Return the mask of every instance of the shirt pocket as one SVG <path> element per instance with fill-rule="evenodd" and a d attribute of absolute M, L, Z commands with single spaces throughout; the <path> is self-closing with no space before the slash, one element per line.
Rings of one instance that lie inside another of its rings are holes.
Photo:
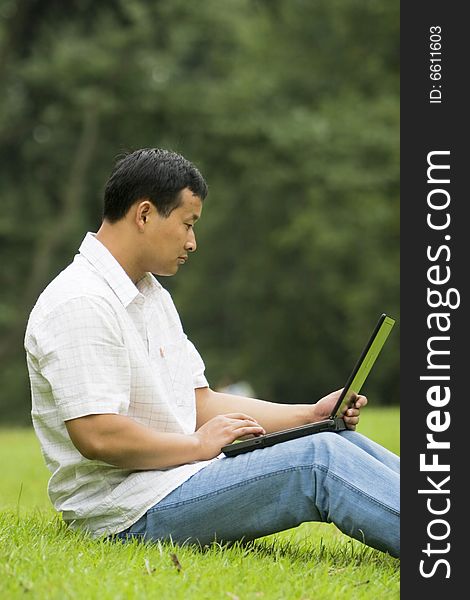
<path fill-rule="evenodd" d="M 161 357 L 166 369 L 169 385 L 173 392 L 177 406 L 194 406 L 195 398 L 194 386 L 187 340 L 186 336 L 180 338 L 177 342 L 170 343 L 161 348 Z"/>

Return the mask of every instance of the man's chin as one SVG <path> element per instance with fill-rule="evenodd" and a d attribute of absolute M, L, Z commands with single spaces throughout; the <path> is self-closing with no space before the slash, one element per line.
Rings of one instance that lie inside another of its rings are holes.
<path fill-rule="evenodd" d="M 179 266 L 177 265 L 172 271 L 166 270 L 151 271 L 156 277 L 167 277 L 175 275 L 178 271 L 179 270 Z"/>

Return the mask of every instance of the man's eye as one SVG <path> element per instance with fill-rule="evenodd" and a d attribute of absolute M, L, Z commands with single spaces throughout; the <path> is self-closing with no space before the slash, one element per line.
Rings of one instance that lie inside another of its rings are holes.
<path fill-rule="evenodd" d="M 185 227 L 186 226 L 188 230 L 193 227 L 193 225 L 188 223 L 185 223 Z"/>

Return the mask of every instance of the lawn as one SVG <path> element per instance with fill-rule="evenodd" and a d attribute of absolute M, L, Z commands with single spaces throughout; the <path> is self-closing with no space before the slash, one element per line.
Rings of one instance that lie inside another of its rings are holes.
<path fill-rule="evenodd" d="M 332 524 L 304 524 L 297 528 L 261 539 L 249 545 L 237 545 L 227 548 L 214 545 L 204 550 L 161 544 L 113 544 L 106 541 L 95 541 L 82 534 L 68 530 L 50 506 L 46 493 L 48 475 L 34 433 L 28 429 L 0 430 L 0 459 L 3 470 L 0 491 L 0 598 L 7 600 L 28 597 L 41 600 L 84 599 L 211 599 L 339 599 L 399 599 L 399 561 L 350 539 L 338 531 Z M 399 411 L 393 408 L 381 409 L 368 408 L 363 413 L 359 430 L 399 454 Z"/>

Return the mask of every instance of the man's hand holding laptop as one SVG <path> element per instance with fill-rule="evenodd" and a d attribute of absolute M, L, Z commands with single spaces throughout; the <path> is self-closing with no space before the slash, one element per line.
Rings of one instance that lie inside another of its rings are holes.
<path fill-rule="evenodd" d="M 311 422 L 316 422 L 329 418 L 340 396 L 342 389 L 339 389 L 322 398 L 314 404 L 312 406 L 312 418 Z M 367 403 L 367 398 L 362 395 L 354 394 L 351 398 L 348 407 L 343 414 L 339 415 L 344 418 L 347 429 L 355 430 L 360 418 L 360 409 L 364 407 Z"/>

